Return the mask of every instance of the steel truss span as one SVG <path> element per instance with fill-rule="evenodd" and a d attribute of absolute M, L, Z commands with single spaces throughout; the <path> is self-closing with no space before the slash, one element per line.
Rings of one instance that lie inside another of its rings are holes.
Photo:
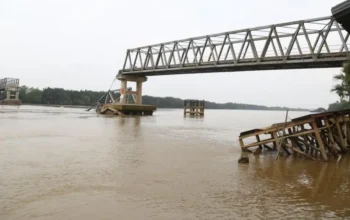
<path fill-rule="evenodd" d="M 340 67 L 345 61 L 350 60 L 350 55 L 349 50 L 350 46 L 349 33 L 338 24 L 333 17 L 323 17 L 314 19 L 297 21 L 266 26 L 246 29 L 179 40 L 130 49 L 127 50 L 124 65 L 118 74 L 127 75 L 135 75 L 146 76 L 180 74 L 212 72 L 264 70 L 279 69 L 317 68 L 332 67 Z"/>

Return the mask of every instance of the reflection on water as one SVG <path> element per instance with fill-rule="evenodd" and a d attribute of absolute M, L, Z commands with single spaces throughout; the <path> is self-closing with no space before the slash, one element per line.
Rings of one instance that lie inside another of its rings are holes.
<path fill-rule="evenodd" d="M 350 216 L 349 168 L 350 158 L 346 155 L 339 163 L 331 162 L 327 163 L 294 158 L 276 160 L 274 154 L 252 156 L 249 164 L 237 164 L 240 150 L 237 138 L 240 131 L 267 125 L 284 120 L 284 112 L 207 110 L 204 118 L 183 118 L 183 110 L 160 110 L 152 117 L 106 117 L 79 109 L 21 106 L 18 110 L 9 107 L 0 109 L 0 219 L 195 219 L 279 219 L 283 218 L 298 219 L 342 218 Z M 306 114 L 301 112 L 290 112 L 292 118 Z"/>

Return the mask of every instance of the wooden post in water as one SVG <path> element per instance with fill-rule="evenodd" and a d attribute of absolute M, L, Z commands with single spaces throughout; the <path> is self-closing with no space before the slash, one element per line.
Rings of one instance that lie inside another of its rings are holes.
<path fill-rule="evenodd" d="M 282 146 L 284 139 L 286 126 L 288 117 L 288 113 L 289 111 L 287 108 L 285 119 L 284 128 L 283 126 L 282 136 L 279 142 L 278 141 L 277 152 L 278 150 L 276 159 L 278 159 L 280 154 L 280 151 L 283 146 Z"/>
<path fill-rule="evenodd" d="M 314 135 L 315 133 L 317 144 L 318 142 L 319 149 L 324 160 L 327 161 L 328 161 L 328 158 L 326 153 L 325 150 L 324 144 L 322 140 L 318 129 L 315 121 L 313 122 L 312 123 L 312 128 L 314 131 Z"/>

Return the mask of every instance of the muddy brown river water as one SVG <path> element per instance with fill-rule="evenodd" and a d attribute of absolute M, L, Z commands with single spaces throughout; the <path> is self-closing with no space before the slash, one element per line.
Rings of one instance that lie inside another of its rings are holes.
<path fill-rule="evenodd" d="M 275 161 L 275 154 L 266 154 L 256 157 L 252 156 L 249 164 L 237 164 L 240 152 L 238 137 L 240 131 L 284 121 L 285 112 L 259 111 L 206 110 L 204 118 L 184 118 L 182 110 L 158 110 L 152 117 L 112 117 L 100 116 L 82 109 L 24 106 L 19 107 L 0 107 L 0 220 L 29 219 L 82 219 L 86 220 L 99 219 L 240 219 L 350 219 L 350 158 L 345 155 L 339 163 L 333 162 L 310 161 L 292 157 Z M 290 112 L 290 117 L 297 117 L 309 113 L 305 112 Z"/>

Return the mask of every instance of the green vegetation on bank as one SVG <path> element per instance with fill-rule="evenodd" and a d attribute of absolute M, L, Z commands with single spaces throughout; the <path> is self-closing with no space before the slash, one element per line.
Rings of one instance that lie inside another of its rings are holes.
<path fill-rule="evenodd" d="M 65 90 L 61 88 L 46 88 L 42 90 L 35 88 L 31 88 L 26 86 L 22 86 L 19 97 L 23 103 L 30 104 L 39 104 L 62 105 L 84 105 L 89 106 L 94 104 L 101 96 L 105 94 L 105 92 L 98 92 L 86 90 L 77 91 L 71 90 Z"/>
<path fill-rule="evenodd" d="M 71 105 L 90 106 L 94 105 L 105 92 L 103 91 L 95 92 L 97 91 L 82 90 L 78 91 L 70 90 L 65 90 L 61 88 L 46 88 L 42 90 L 36 88 L 32 88 L 25 86 L 21 86 L 20 98 L 24 104 L 38 104 L 61 105 Z M 213 102 L 206 101 L 206 108 L 211 109 L 234 109 L 257 110 L 286 110 L 286 107 L 270 107 L 259 105 L 246 104 L 234 103 L 226 103 L 222 104 Z M 170 97 L 163 97 L 143 96 L 143 104 L 155 105 L 159 108 L 183 108 L 184 101 L 182 99 Z M 296 111 L 307 111 L 307 109 L 289 109 Z"/>
<path fill-rule="evenodd" d="M 328 110 L 330 111 L 339 110 L 350 109 L 350 63 L 346 63 L 348 64 L 345 64 L 341 72 L 333 77 L 335 81 L 339 82 L 335 85 L 334 85 L 331 91 L 336 93 L 339 96 L 340 100 L 335 103 L 330 104 Z"/>
<path fill-rule="evenodd" d="M 287 107 L 269 107 L 261 105 L 244 104 L 238 103 L 230 103 L 232 102 L 222 104 L 213 102 L 205 101 L 206 108 L 209 109 L 234 109 L 255 110 L 287 110 Z M 170 97 L 165 97 L 163 98 L 161 97 L 143 96 L 143 103 L 146 104 L 155 105 L 160 108 L 183 108 L 184 100 L 182 99 Z M 291 110 L 296 111 L 309 111 L 306 109 L 296 108 L 292 109 L 288 108 Z"/>
<path fill-rule="evenodd" d="M 331 103 L 329 106 L 328 110 L 331 111 L 341 110 L 350 109 L 350 103 L 347 101 L 339 101 L 341 102 L 337 101 L 339 102 Z"/>

